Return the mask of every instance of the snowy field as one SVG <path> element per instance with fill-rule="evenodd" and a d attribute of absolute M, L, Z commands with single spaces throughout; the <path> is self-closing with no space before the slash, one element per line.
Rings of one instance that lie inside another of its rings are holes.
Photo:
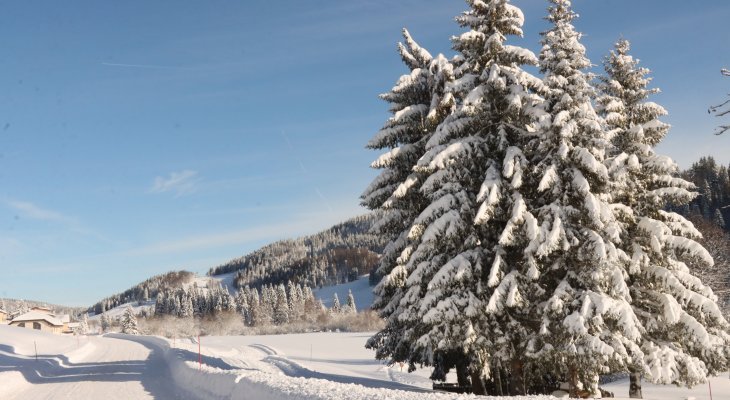
<path fill-rule="evenodd" d="M 169 340 L 153 337 L 116 335 L 81 337 L 55 335 L 2 325 L 0 329 L 0 399 L 74 399 L 78 398 L 131 399 L 322 399 L 404 399 L 433 400 L 475 398 L 471 396 L 431 392 L 428 371 L 418 371 L 412 375 L 401 371 L 398 365 L 390 368 L 372 359 L 372 352 L 363 348 L 368 333 L 321 333 L 262 336 L 202 337 L 202 367 L 198 365 L 198 344 L 195 338 Z M 708 384 L 690 390 L 644 384 L 644 398 L 652 400 L 710 399 Z M 730 379 L 726 375 L 712 379 L 713 400 L 730 399 Z M 620 380 L 605 387 L 620 396 L 627 396 L 628 383 Z M 523 397 L 522 399 L 544 399 L 549 397 Z M 39 356 L 35 361 L 36 346 Z"/>

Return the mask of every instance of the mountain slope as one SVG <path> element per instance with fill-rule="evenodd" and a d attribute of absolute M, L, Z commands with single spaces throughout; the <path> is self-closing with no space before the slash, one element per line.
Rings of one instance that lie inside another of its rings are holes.
<path fill-rule="evenodd" d="M 234 273 L 233 283 L 238 289 L 245 286 L 258 287 L 267 284 L 277 284 L 289 280 L 313 287 L 319 287 L 352 281 L 361 275 L 366 274 L 376 267 L 384 242 L 382 237 L 368 232 L 375 220 L 374 214 L 354 218 L 319 233 L 295 239 L 279 241 L 265 246 L 253 252 L 224 264 L 210 269 L 209 275 L 213 276 Z"/>

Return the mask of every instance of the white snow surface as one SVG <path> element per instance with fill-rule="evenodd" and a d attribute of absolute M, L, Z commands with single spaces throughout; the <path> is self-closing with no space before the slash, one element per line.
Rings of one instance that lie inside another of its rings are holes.
<path fill-rule="evenodd" d="M 388 367 L 373 359 L 373 353 L 363 347 L 371 333 L 320 333 L 258 336 L 202 337 L 200 346 L 202 365 L 198 365 L 198 344 L 195 338 L 169 340 L 157 337 L 117 335 L 78 337 L 52 334 L 2 325 L 0 329 L 0 399 L 56 399 L 61 398 L 106 399 L 254 399 L 261 400 L 298 399 L 345 400 L 375 399 L 430 400 L 477 398 L 469 395 L 438 393 L 429 390 L 428 371 L 401 372 L 399 366 Z M 704 385 L 691 389 L 652 385 L 644 383 L 644 398 L 649 400 L 694 398 L 698 400 L 709 400 L 709 386 Z M 726 375 L 711 379 L 714 400 L 730 397 L 730 381 Z M 620 396 L 627 396 L 628 382 L 624 380 L 604 386 Z M 508 398 L 514 400 L 551 399 L 549 397 L 524 396 Z M 36 346 L 39 354 L 38 361 L 34 358 Z"/>

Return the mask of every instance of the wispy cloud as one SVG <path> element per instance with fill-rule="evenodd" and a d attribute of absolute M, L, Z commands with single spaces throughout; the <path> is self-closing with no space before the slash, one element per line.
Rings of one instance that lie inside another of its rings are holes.
<path fill-rule="evenodd" d="M 118 63 L 114 63 L 102 62 L 101 65 L 106 66 L 114 67 L 133 68 L 156 69 L 190 69 L 186 67 L 168 66 L 159 65 L 143 64 L 134 64 Z"/>
<path fill-rule="evenodd" d="M 15 210 L 24 217 L 37 220 L 46 221 L 50 221 L 66 223 L 74 223 L 77 221 L 73 218 L 65 215 L 59 212 L 43 208 L 30 202 L 24 201 L 9 200 L 5 202 L 9 207 Z"/>
<path fill-rule="evenodd" d="M 197 189 L 200 179 L 197 171 L 187 170 L 182 170 L 184 171 L 170 173 L 168 177 L 163 177 L 159 176 L 155 178 L 153 186 L 149 191 L 153 193 L 157 193 L 174 192 L 176 197 L 182 196 L 194 193 Z"/>

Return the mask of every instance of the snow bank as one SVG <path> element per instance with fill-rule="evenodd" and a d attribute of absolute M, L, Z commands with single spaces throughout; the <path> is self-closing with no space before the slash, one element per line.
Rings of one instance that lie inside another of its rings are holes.
<path fill-rule="evenodd" d="M 351 383 L 334 382 L 330 380 L 287 376 L 281 372 L 264 371 L 257 368 L 238 368 L 217 358 L 204 355 L 203 366 L 199 367 L 196 358 L 197 354 L 184 349 L 171 348 L 169 340 L 157 337 L 113 335 L 114 337 L 132 340 L 157 349 L 164 353 L 174 381 L 193 396 L 204 398 L 277 400 L 299 399 L 314 400 L 353 400 L 376 399 L 421 400 L 440 400 L 471 399 L 476 397 L 471 395 L 373 388 Z M 515 400 L 551 399 L 544 396 L 504 397 L 504 399 Z M 486 399 L 500 399 L 497 397 L 480 397 Z"/>
<path fill-rule="evenodd" d="M 35 355 L 36 349 L 39 355 L 52 355 L 65 354 L 80 347 L 80 343 L 75 336 L 61 335 L 24 328 L 6 325 L 0 325 L 0 350 L 11 353 L 28 356 Z"/>
<path fill-rule="evenodd" d="M 39 357 L 52 360 L 59 365 L 65 366 L 85 357 L 95 348 L 85 337 L 77 337 L 65 335 L 60 335 L 7 325 L 0 325 L 0 356 L 8 356 L 8 359 L 33 360 L 37 351 Z M 13 369 L 13 363 L 3 366 L 0 362 L 0 399 L 8 398 L 24 390 L 31 385 L 20 370 L 3 370 L 7 368 Z"/>

